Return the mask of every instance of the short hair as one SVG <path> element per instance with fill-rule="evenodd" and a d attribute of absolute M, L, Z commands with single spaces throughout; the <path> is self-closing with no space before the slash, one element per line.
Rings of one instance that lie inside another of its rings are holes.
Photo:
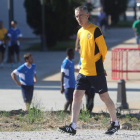
<path fill-rule="evenodd" d="M 14 24 L 17 24 L 17 21 L 13 20 L 12 22 L 11 20 L 11 23 L 14 22 Z"/>
<path fill-rule="evenodd" d="M 24 59 L 26 63 L 26 60 L 30 59 L 28 58 L 32 56 L 31 53 L 28 53 L 24 55 Z"/>
<path fill-rule="evenodd" d="M 81 10 L 85 12 L 85 13 L 89 13 L 88 8 L 85 6 L 83 5 L 78 7 L 74 10 L 76 11 L 80 11 Z"/>
<path fill-rule="evenodd" d="M 75 51 L 71 48 L 68 48 L 66 51 L 68 57 L 72 52 L 73 52 Z"/>

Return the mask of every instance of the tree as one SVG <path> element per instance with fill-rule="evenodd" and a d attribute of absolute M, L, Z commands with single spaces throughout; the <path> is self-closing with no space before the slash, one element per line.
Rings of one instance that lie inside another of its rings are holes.
<path fill-rule="evenodd" d="M 78 25 L 75 19 L 74 13 L 74 9 L 78 6 L 81 5 L 82 0 L 45 0 L 45 19 L 46 31 L 47 45 L 50 47 L 56 44 L 57 41 L 60 40 L 68 39 L 70 35 L 72 35 L 76 33 L 78 28 Z M 32 29 L 33 29 L 35 34 L 40 35 L 41 33 L 41 7 L 40 0 L 25 0 L 24 5 L 26 12 L 27 22 Z"/>
<path fill-rule="evenodd" d="M 112 15 L 111 16 L 112 23 L 117 23 L 119 20 L 119 16 L 125 12 L 127 8 L 127 1 L 129 0 L 104 0 L 103 8 L 105 13 L 108 15 Z"/>

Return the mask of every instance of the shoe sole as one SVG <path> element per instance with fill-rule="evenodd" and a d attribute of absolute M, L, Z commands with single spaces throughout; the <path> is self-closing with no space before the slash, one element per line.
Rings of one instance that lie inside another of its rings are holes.
<path fill-rule="evenodd" d="M 73 133 L 69 133 L 64 131 L 60 129 L 57 130 L 62 133 L 66 133 L 73 136 L 76 134 Z"/>
<path fill-rule="evenodd" d="M 118 129 L 117 131 L 111 134 L 107 133 L 103 133 L 107 135 L 112 135 L 118 132 Z"/>

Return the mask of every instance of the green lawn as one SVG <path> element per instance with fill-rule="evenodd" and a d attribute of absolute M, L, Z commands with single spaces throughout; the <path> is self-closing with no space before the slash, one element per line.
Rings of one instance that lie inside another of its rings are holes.
<path fill-rule="evenodd" d="M 50 51 L 66 51 L 67 48 L 73 48 L 74 50 L 75 46 L 75 40 L 68 40 L 64 41 L 58 41 L 56 45 L 50 48 L 47 49 Z M 40 43 L 36 43 L 38 44 L 34 44 L 25 50 L 26 51 L 40 51 L 41 45 Z"/>

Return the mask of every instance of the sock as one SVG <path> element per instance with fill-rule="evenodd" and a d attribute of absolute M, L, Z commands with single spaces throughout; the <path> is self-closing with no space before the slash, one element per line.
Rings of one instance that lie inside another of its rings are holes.
<path fill-rule="evenodd" d="M 75 131 L 76 129 L 76 123 L 72 122 L 71 125 L 71 126 Z"/>
<path fill-rule="evenodd" d="M 112 122 L 115 122 L 115 126 L 118 126 L 119 124 L 118 120 Z"/>

